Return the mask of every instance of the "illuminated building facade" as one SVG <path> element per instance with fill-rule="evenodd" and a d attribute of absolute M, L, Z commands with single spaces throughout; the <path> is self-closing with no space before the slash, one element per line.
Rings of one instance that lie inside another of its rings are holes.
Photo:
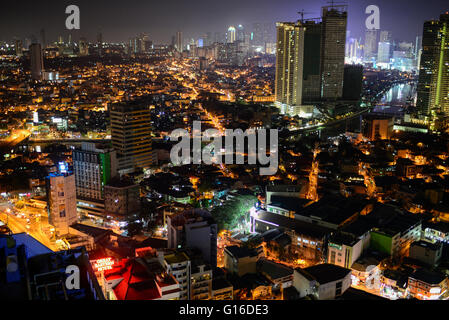
<path fill-rule="evenodd" d="M 227 34 L 227 43 L 234 43 L 236 40 L 236 28 L 234 26 L 230 26 L 228 29 Z"/>
<path fill-rule="evenodd" d="M 103 214 L 104 210 L 104 198 L 105 200 L 104 190 L 105 186 L 117 175 L 117 165 L 116 152 L 110 149 L 100 147 L 92 143 L 83 143 L 81 149 L 73 150 L 73 164 L 76 183 L 76 192 L 78 205 L 78 209 L 86 214 L 99 215 Z"/>
<path fill-rule="evenodd" d="M 276 105 L 280 108 L 282 113 L 305 116 L 311 113 L 308 107 L 321 100 L 333 100 L 342 99 L 343 93 L 347 16 L 346 6 L 334 6 L 330 7 L 323 7 L 322 22 L 308 21 L 301 20 L 295 23 L 291 22 L 277 22 L 277 44 L 275 89 Z"/>
<path fill-rule="evenodd" d="M 55 227 L 57 234 L 64 235 L 69 234 L 69 227 L 78 222 L 78 216 L 76 206 L 76 197 L 75 176 L 69 172 L 61 172 L 56 174 L 52 174 L 47 177 L 47 195 L 48 211 L 49 223 Z"/>
<path fill-rule="evenodd" d="M 136 102 L 128 102 L 124 103 L 112 104 L 110 107 L 111 129 L 112 142 L 113 148 L 117 151 L 119 172 L 133 172 L 138 168 L 149 168 L 152 163 L 152 153 L 151 132 L 150 123 L 151 119 L 149 107 L 143 104 Z"/>
<path fill-rule="evenodd" d="M 440 15 L 440 20 L 425 21 L 422 40 L 422 50 L 418 88 L 418 99 L 417 106 L 422 114 L 429 115 L 433 109 L 438 109 L 446 115 L 449 115 L 449 13 Z"/>

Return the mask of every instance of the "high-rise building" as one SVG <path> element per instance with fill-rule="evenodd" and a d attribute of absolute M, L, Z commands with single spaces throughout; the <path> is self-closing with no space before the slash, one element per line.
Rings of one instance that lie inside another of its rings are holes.
<path fill-rule="evenodd" d="M 152 164 L 151 122 L 149 106 L 144 103 L 133 101 L 122 103 L 118 103 L 110 105 L 111 130 L 113 148 L 117 151 L 118 163 L 119 170 L 123 172 L 133 172 L 138 168 L 149 168 Z"/>
<path fill-rule="evenodd" d="M 99 216 L 102 216 L 104 212 L 105 187 L 117 174 L 117 165 L 116 152 L 112 149 L 91 143 L 83 143 L 81 148 L 74 150 L 72 158 L 76 184 L 76 192 L 78 209 L 80 213 Z"/>
<path fill-rule="evenodd" d="M 60 164 L 60 169 L 58 173 L 53 173 L 48 176 L 46 180 L 47 199 L 49 223 L 55 227 L 57 234 L 62 235 L 70 234 L 69 227 L 78 222 L 78 218 L 76 202 L 76 189 L 75 176 L 70 172 L 65 169 L 67 165 L 65 164 Z"/>
<path fill-rule="evenodd" d="M 392 35 L 390 31 L 389 31 L 383 30 L 385 31 L 381 31 L 380 34 L 379 42 L 387 42 L 391 43 L 392 39 Z"/>
<path fill-rule="evenodd" d="M 81 56 L 85 56 L 89 55 L 89 49 L 88 44 L 86 38 L 82 37 L 81 37 L 79 41 L 79 55 Z"/>
<path fill-rule="evenodd" d="M 380 63 L 389 63 L 390 61 L 390 56 L 391 46 L 390 42 L 379 42 L 378 49 L 378 55 L 377 62 Z"/>
<path fill-rule="evenodd" d="M 283 113 L 289 113 L 286 109 L 302 105 L 303 85 L 302 79 L 304 64 L 304 49 L 305 27 L 300 23 L 280 22 L 276 24 L 277 28 L 277 43 L 276 66 L 275 89 L 276 103 L 283 111 Z"/>
<path fill-rule="evenodd" d="M 323 100 L 333 100 L 340 99 L 343 94 L 344 66 L 345 62 L 346 28 L 347 30 L 347 6 L 328 6 L 322 8 L 322 23 L 321 52 L 321 67 L 322 79 L 321 88 L 322 92 L 321 95 Z"/>
<path fill-rule="evenodd" d="M 98 51 L 98 55 L 101 56 L 103 55 L 103 36 L 101 32 L 100 31 L 97 35 L 97 43 Z"/>
<path fill-rule="evenodd" d="M 343 90 L 346 35 L 347 15 L 345 6 L 323 7 L 323 18 L 321 23 L 313 20 L 307 21 L 302 20 L 295 23 L 285 22 L 277 23 L 277 44 L 275 89 L 276 105 L 281 108 L 281 112 L 294 115 L 299 114 L 311 114 L 310 107 L 313 111 L 313 104 L 321 100 L 334 100 L 342 98 Z"/>
<path fill-rule="evenodd" d="M 373 29 L 375 30 L 366 30 L 365 34 L 364 53 L 364 58 L 365 62 L 369 62 L 374 61 L 372 60 L 376 58 L 376 54 L 378 50 L 377 46 L 378 44 L 377 37 L 378 39 L 378 30 Z"/>
<path fill-rule="evenodd" d="M 40 33 L 41 37 L 41 45 L 44 50 L 47 46 L 46 35 L 45 29 L 41 29 Z"/>
<path fill-rule="evenodd" d="M 421 113 L 426 115 L 430 114 L 434 108 L 444 113 L 446 116 L 449 115 L 449 13 L 440 15 L 440 20 L 425 21 L 424 26 L 422 40 L 422 52 L 419 76 L 418 89 L 418 97 L 417 106 Z"/>
<path fill-rule="evenodd" d="M 31 71 L 32 79 L 38 81 L 42 80 L 42 78 L 44 67 L 42 48 L 40 44 L 35 43 L 30 46 L 31 66 Z"/>
<path fill-rule="evenodd" d="M 23 55 L 23 44 L 22 40 L 16 40 L 15 45 L 16 56 L 18 57 L 22 57 Z"/>
<path fill-rule="evenodd" d="M 238 26 L 236 32 L 236 40 L 239 41 L 244 42 L 245 40 L 245 32 L 244 28 L 241 24 L 239 25 Z"/>
<path fill-rule="evenodd" d="M 176 48 L 178 52 L 182 52 L 183 50 L 183 35 L 181 31 L 178 31 L 176 34 Z"/>
<path fill-rule="evenodd" d="M 226 37 L 227 41 L 227 43 L 234 43 L 236 40 L 236 28 L 234 26 L 230 26 L 228 29 Z"/>

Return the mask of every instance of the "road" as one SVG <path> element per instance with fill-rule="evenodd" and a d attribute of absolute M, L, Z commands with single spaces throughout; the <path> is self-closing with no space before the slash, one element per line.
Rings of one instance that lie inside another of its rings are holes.
<path fill-rule="evenodd" d="M 0 220 L 5 223 L 9 227 L 13 234 L 26 233 L 53 251 L 59 251 L 59 247 L 55 244 L 42 232 L 41 227 L 45 225 L 44 223 L 39 223 L 30 224 L 30 228 L 27 228 L 27 220 L 16 217 L 13 213 L 8 214 L 6 210 L 9 208 L 11 209 L 9 204 L 3 203 L 0 206 Z"/>

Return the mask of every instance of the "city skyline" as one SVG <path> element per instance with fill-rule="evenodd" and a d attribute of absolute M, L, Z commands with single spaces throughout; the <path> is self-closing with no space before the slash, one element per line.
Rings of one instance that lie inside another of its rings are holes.
<path fill-rule="evenodd" d="M 253 23 L 259 22 L 272 24 L 274 34 L 275 22 L 294 21 L 300 19 L 299 10 L 310 12 L 305 18 L 313 18 L 321 16 L 321 6 L 328 5 L 327 1 L 304 1 L 296 3 L 286 0 L 277 1 L 276 4 L 266 0 L 256 2 L 252 0 L 228 2 L 224 3 L 199 0 L 187 3 L 175 3 L 169 0 L 162 3 L 141 3 L 141 1 L 128 1 L 125 6 L 118 1 L 108 1 L 107 5 L 103 1 L 89 2 L 82 0 L 77 2 L 81 12 L 81 30 L 65 30 L 65 7 L 73 3 L 69 1 L 60 1 L 56 4 L 49 0 L 37 2 L 26 0 L 19 3 L 6 3 L 0 15 L 0 41 L 11 41 L 16 37 L 22 39 L 33 35 L 37 38 L 41 38 L 40 31 L 44 28 L 48 42 L 62 35 L 67 38 L 70 33 L 75 40 L 85 36 L 89 42 L 94 42 L 98 32 L 102 32 L 105 42 L 125 42 L 130 36 L 144 32 L 149 33 L 153 42 L 169 44 L 173 35 L 182 30 L 184 38 L 199 37 L 208 32 L 226 32 L 229 26 L 241 24 L 251 28 Z M 430 1 L 423 9 L 419 7 L 420 1 L 392 1 L 380 0 L 375 3 L 381 10 L 380 29 L 392 31 L 393 39 L 413 41 L 417 34 L 421 34 L 424 21 L 437 18 L 444 10 L 449 10 L 443 0 Z M 348 29 L 351 33 L 351 37 L 360 38 L 364 36 L 366 15 L 364 10 L 373 2 L 362 0 L 349 0 L 348 5 Z M 207 16 L 211 12 L 220 12 L 212 18 Z M 18 16 L 21 21 L 17 23 Z"/>

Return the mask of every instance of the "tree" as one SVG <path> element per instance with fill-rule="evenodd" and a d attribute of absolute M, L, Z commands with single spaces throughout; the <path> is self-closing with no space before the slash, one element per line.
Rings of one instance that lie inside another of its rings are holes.
<path fill-rule="evenodd" d="M 220 231 L 225 230 L 232 230 L 236 228 L 238 224 L 242 219 L 246 219 L 250 210 L 254 205 L 257 201 L 257 197 L 250 195 L 246 195 L 244 196 L 240 196 L 230 201 L 224 205 L 219 207 L 215 207 L 212 211 L 212 214 L 217 223 L 218 227 Z"/>

